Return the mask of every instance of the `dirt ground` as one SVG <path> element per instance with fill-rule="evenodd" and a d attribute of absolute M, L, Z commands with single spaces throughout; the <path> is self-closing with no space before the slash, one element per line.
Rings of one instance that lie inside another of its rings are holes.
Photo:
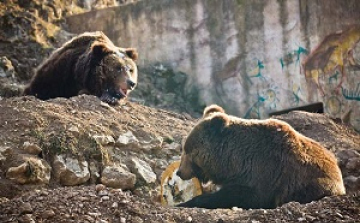
<path fill-rule="evenodd" d="M 32 97 L 11 97 L 19 95 L 22 84 L 27 83 L 33 74 L 33 69 L 55 48 L 73 35 L 61 29 L 64 16 L 84 12 L 84 1 L 75 1 L 5 0 L 0 2 L 0 57 L 5 56 L 12 64 L 6 67 L 8 76 L 0 78 L 0 222 L 165 222 L 354 222 L 360 222 L 359 160 L 350 163 L 351 157 L 347 156 L 347 151 L 360 151 L 360 135 L 345 125 L 335 122 L 324 115 L 316 114 L 292 113 L 277 117 L 289 122 L 296 129 L 304 134 L 317 140 L 337 155 L 346 154 L 339 161 L 345 178 L 349 179 L 346 183 L 348 194 L 344 196 L 329 197 L 306 204 L 292 202 L 272 210 L 244 210 L 239 208 L 211 210 L 162 207 L 158 200 L 160 175 L 166 166 L 174 160 L 179 159 L 180 153 L 178 147 L 171 147 L 172 143 L 179 143 L 197 121 L 189 114 L 145 106 L 138 103 L 125 101 L 116 107 L 111 107 L 92 96 L 81 96 L 68 99 L 59 98 L 43 102 Z M 67 153 L 103 164 L 126 161 L 128 157 L 135 156 L 146 160 L 155 172 L 157 179 L 153 184 L 138 183 L 133 190 L 121 190 L 104 187 L 97 181 L 77 186 L 63 186 L 52 177 L 49 184 L 18 184 L 6 178 L 6 170 L 13 165 L 21 164 L 23 157 L 29 156 L 22 151 L 25 142 L 36 143 L 42 146 L 43 150 L 36 158 L 51 162 L 55 153 Z M 94 143 L 90 136 L 95 135 L 111 136 L 115 139 L 130 130 L 145 145 L 148 141 L 150 146 L 125 147 L 120 151 L 109 151 Z M 94 8 L 111 7 L 114 1 L 96 1 Z M 8 156 L 4 160 L 1 155 Z"/>
<path fill-rule="evenodd" d="M 253 223 L 260 222 L 359 222 L 359 208 L 360 196 L 345 196 L 329 198 L 325 198 L 320 201 L 302 205 L 298 203 L 289 203 L 279 208 L 270 210 L 259 209 L 255 210 L 245 210 L 236 208 L 212 210 L 200 209 L 166 208 L 150 203 L 129 193 L 118 190 L 107 190 L 104 196 L 100 196 L 97 192 L 94 186 L 79 186 L 81 187 L 62 188 L 58 188 L 50 190 L 42 190 L 34 191 L 5 203 L 0 203 L 1 212 L 0 217 L 1 222 L 122 222 L 205 222 L 249 222 Z"/>
<path fill-rule="evenodd" d="M 146 185 L 138 186 L 134 191 L 124 191 L 92 185 L 86 185 L 70 187 L 64 187 L 53 181 L 49 186 L 36 185 L 30 186 L 17 185 L 4 178 L 4 173 L 1 173 L 0 183 L 3 197 L 0 206 L 0 222 L 356 222 L 360 220 L 360 197 L 358 191 L 352 191 L 347 196 L 329 197 L 307 204 L 292 202 L 276 209 L 268 210 L 245 210 L 237 208 L 220 210 L 189 209 L 162 207 L 156 198 L 158 191 L 159 180 L 148 189 Z M 44 102 L 31 97 L 3 98 L 0 102 L 0 142 L 19 151 L 24 141 L 37 142 L 39 135 L 43 134 L 43 140 L 50 140 L 54 134 L 61 139 L 67 139 L 68 146 L 76 139 L 70 139 L 73 133 L 68 129 L 72 124 L 77 123 L 80 136 L 90 132 L 102 133 L 115 136 L 124 131 L 130 130 L 139 138 L 161 137 L 165 139 L 158 149 L 128 148 L 128 152 L 132 151 L 139 156 L 151 156 L 153 160 L 162 160 L 167 161 L 179 157 L 180 151 L 170 149 L 165 145 L 170 141 L 180 142 L 189 130 L 194 125 L 196 120 L 186 115 L 144 106 L 133 102 L 123 102 L 120 106 L 111 107 L 92 96 L 81 96 L 68 99 L 59 98 Z M 322 115 L 308 115 L 304 113 L 291 113 L 278 117 L 284 119 L 293 119 L 293 125 L 300 131 L 307 131 L 307 135 L 317 137 L 329 147 L 333 147 L 335 151 L 346 150 L 359 144 L 360 136 L 343 125 L 339 125 Z M 155 164 L 158 179 L 165 167 Z M 43 150 L 43 158 L 47 159 Z M 323 134 L 318 132 L 321 127 Z M 330 135 L 336 131 L 336 136 Z"/>

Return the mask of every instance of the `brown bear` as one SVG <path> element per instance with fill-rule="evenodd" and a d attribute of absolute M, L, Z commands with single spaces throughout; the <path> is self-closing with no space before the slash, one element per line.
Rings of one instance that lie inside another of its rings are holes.
<path fill-rule="evenodd" d="M 201 195 L 176 206 L 180 207 L 219 208 L 230 208 L 235 206 L 242 208 L 274 208 L 290 201 L 305 203 L 327 196 L 345 194 L 345 190 L 340 169 L 334 155 L 315 141 L 301 134 L 295 130 L 287 123 L 276 119 L 258 120 L 244 119 L 225 114 L 221 107 L 214 105 L 205 108 L 203 117 L 190 132 L 183 145 L 180 168 L 177 173 L 184 181 L 196 177 L 203 182 L 211 181 L 222 188 L 216 192 Z"/>
<path fill-rule="evenodd" d="M 24 95 L 33 95 L 40 99 L 45 100 L 57 97 L 65 97 L 67 98 L 81 94 L 89 94 L 97 96 L 102 100 L 110 104 L 115 104 L 121 99 L 127 97 L 130 91 L 136 87 L 138 71 L 135 62 L 138 56 L 136 49 L 130 48 L 120 48 L 114 45 L 110 39 L 103 32 L 87 32 L 73 38 L 51 54 L 37 69 L 30 83 L 24 90 Z"/>

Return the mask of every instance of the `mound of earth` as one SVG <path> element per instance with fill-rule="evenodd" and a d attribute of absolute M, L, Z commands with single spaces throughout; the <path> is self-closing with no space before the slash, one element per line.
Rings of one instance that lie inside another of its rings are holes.
<path fill-rule="evenodd" d="M 176 113 L 160 109 L 152 108 L 133 102 L 123 101 L 120 105 L 111 107 L 93 96 L 82 95 L 68 99 L 60 98 L 44 101 L 31 97 L 1 98 L 0 106 L 0 222 L 237 222 L 241 221 L 256 222 L 355 222 L 360 220 L 359 173 L 360 155 L 360 135 L 347 126 L 335 122 L 325 115 L 300 112 L 294 112 L 276 117 L 289 122 L 297 130 L 317 140 L 336 154 L 341 165 L 348 194 L 344 196 L 329 197 L 306 204 L 292 202 L 276 209 L 266 210 L 244 210 L 240 208 L 212 210 L 162 207 L 159 201 L 159 185 L 162 171 L 172 162 L 180 158 L 181 141 L 195 124 L 196 120 L 189 115 Z M 137 179 L 130 185 L 119 185 L 124 189 L 115 189 L 104 177 L 108 166 L 117 166 L 123 168 L 124 172 Z"/>

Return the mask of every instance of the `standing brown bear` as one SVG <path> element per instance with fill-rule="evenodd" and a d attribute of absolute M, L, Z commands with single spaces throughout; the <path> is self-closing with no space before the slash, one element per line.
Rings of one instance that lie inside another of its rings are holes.
<path fill-rule="evenodd" d="M 282 121 L 274 119 L 260 120 L 249 120 L 227 115 L 221 107 L 213 105 L 204 109 L 204 116 L 188 135 L 183 146 L 183 150 L 180 167 L 177 173 L 184 181 L 196 177 L 203 182 L 211 181 L 222 188 L 218 191 L 213 193 L 201 195 L 178 205 L 180 207 L 223 208 L 239 207 L 244 208 L 274 208 L 290 201 L 305 203 L 327 196 L 345 194 L 345 190 L 340 169 L 337 164 L 337 160 L 333 154 L 318 143 L 294 130 L 290 125 Z"/>
<path fill-rule="evenodd" d="M 73 38 L 51 54 L 37 69 L 30 83 L 24 90 L 24 95 L 33 95 L 43 100 L 58 97 L 65 97 L 67 98 L 81 94 L 89 94 L 98 96 L 102 100 L 110 104 L 116 104 L 118 100 L 126 97 L 137 85 L 137 67 L 135 63 L 138 56 L 137 51 L 132 48 L 122 48 L 116 47 L 108 37 L 103 32 L 87 32 Z"/>

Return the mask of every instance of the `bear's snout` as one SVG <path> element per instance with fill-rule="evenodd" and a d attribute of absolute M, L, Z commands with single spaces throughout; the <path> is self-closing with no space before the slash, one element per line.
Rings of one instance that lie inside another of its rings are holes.
<path fill-rule="evenodd" d="M 176 173 L 177 177 L 178 176 L 183 180 L 188 180 L 192 178 L 193 176 L 191 170 L 190 172 L 185 169 L 186 170 L 181 170 L 181 168 L 179 168 L 179 169 Z"/>
<path fill-rule="evenodd" d="M 188 177 L 185 176 L 183 172 L 179 169 L 176 173 L 177 177 L 178 176 L 183 180 L 188 180 Z"/>
<path fill-rule="evenodd" d="M 126 82 L 129 88 L 129 89 L 133 90 L 135 88 L 136 84 L 136 83 L 129 79 L 127 79 Z"/>
<path fill-rule="evenodd" d="M 179 169 L 176 173 L 176 175 L 180 177 L 181 178 L 182 178 L 181 175 L 181 171 Z"/>

